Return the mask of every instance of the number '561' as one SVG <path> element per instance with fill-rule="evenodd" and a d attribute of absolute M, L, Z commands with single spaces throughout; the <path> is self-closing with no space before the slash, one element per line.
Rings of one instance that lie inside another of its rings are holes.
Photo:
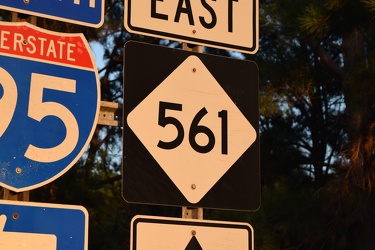
<path fill-rule="evenodd" d="M 196 151 L 200 153 L 208 153 L 214 148 L 215 144 L 215 136 L 213 132 L 207 127 L 199 124 L 202 118 L 208 113 L 204 106 L 195 116 L 191 122 L 188 136 L 191 147 Z M 176 118 L 171 116 L 166 116 L 166 110 L 182 111 L 182 104 L 159 101 L 158 125 L 164 127 L 169 124 L 174 126 L 177 130 L 177 135 L 175 139 L 167 142 L 159 140 L 157 146 L 160 148 L 169 150 L 178 147 L 182 142 L 184 138 L 185 134 L 183 126 L 180 121 Z M 218 117 L 221 118 L 221 154 L 228 154 L 228 110 L 223 110 L 218 113 Z M 196 136 L 200 133 L 206 134 L 208 141 L 206 145 L 199 145 L 196 140 Z"/>
<path fill-rule="evenodd" d="M 33 119 L 39 122 L 46 116 L 54 116 L 60 119 L 64 124 L 66 128 L 66 134 L 65 138 L 61 143 L 54 147 L 48 148 L 40 148 L 30 144 L 24 154 L 24 156 L 32 160 L 40 162 L 52 162 L 57 161 L 65 157 L 73 151 L 77 143 L 79 135 L 79 130 L 77 121 L 72 113 L 66 107 L 59 103 L 49 101 L 47 102 L 43 102 L 43 95 L 44 89 L 48 89 L 73 93 L 76 93 L 76 81 L 72 79 L 63 78 L 40 74 L 31 73 L 30 94 L 28 106 L 28 116 Z M 13 77 L 4 69 L 0 67 L 0 85 L 2 86 L 3 92 L 2 96 L 0 96 L 0 109 L 1 113 L 0 126 L 0 137 L 5 133 L 11 121 L 15 111 L 18 97 L 17 85 Z"/>

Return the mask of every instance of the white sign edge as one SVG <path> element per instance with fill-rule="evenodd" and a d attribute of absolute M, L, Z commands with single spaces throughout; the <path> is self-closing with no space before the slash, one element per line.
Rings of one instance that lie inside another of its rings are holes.
<path fill-rule="evenodd" d="M 220 49 L 229 50 L 240 52 L 248 54 L 256 54 L 259 49 L 259 0 L 253 0 L 256 5 L 254 12 L 255 25 L 251 28 L 255 28 L 254 47 L 244 47 L 247 49 L 237 49 L 234 47 L 240 47 L 245 48 L 241 46 L 234 46 L 229 44 L 202 39 L 193 39 L 194 37 L 187 36 L 175 35 L 168 32 L 153 30 L 147 31 L 150 30 L 146 28 L 136 27 L 131 25 L 130 16 L 129 14 L 131 11 L 128 6 L 128 2 L 131 0 L 124 0 L 124 26 L 128 32 L 143 35 L 155 37 L 163 39 L 171 40 L 175 40 L 183 42 L 191 43 Z M 189 40 L 188 38 L 193 38 Z M 163 34 L 161 35 L 157 33 Z"/>
<path fill-rule="evenodd" d="M 208 224 L 231 225 L 236 226 L 234 225 L 247 227 L 250 229 L 251 237 L 251 249 L 249 250 L 254 250 L 254 230 L 250 223 L 242 222 L 221 221 L 213 220 L 208 220 L 192 219 L 188 219 L 172 217 L 151 216 L 147 215 L 137 215 L 132 218 L 130 225 L 131 226 L 130 231 L 130 249 L 132 250 L 133 248 L 134 229 L 135 223 L 138 223 L 137 220 L 142 219 L 151 220 L 149 221 L 154 221 L 156 222 L 153 224 L 158 224 L 156 221 L 177 222 L 181 222 L 185 223 L 188 222 L 194 224 L 198 224 L 203 223 Z"/>

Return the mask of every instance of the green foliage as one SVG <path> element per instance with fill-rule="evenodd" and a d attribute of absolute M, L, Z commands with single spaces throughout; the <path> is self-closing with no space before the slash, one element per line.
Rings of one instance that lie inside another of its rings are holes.
<path fill-rule="evenodd" d="M 261 136 L 262 164 L 264 184 L 262 209 L 271 206 L 268 200 L 267 192 L 278 194 L 277 188 L 270 189 L 271 185 L 279 183 L 281 175 L 296 180 L 309 177 L 303 181 L 310 184 L 310 191 L 304 190 L 315 200 L 315 194 L 324 194 L 325 206 L 319 197 L 315 206 L 309 204 L 324 217 L 311 213 L 313 220 L 305 220 L 304 226 L 309 229 L 315 228 L 314 221 L 326 226 L 323 234 L 313 230 L 310 235 L 315 235 L 310 239 L 301 227 L 295 232 L 304 232 L 307 242 L 298 241 L 299 237 L 292 229 L 296 226 L 288 222 L 288 218 L 299 220 L 299 211 L 293 211 L 283 217 L 282 222 L 291 247 L 314 249 L 369 249 L 374 247 L 373 240 L 362 240 L 367 234 L 367 239 L 371 239 L 370 235 L 374 232 L 373 221 L 366 208 L 372 206 L 374 198 L 364 199 L 358 198 L 365 193 L 372 197 L 374 180 L 373 155 L 373 135 L 374 113 L 371 107 L 375 103 L 373 78 L 374 70 L 372 65 L 374 52 L 373 6 L 373 1 L 331 1 L 324 1 L 302 2 L 293 10 L 284 7 L 282 1 L 273 1 L 263 8 L 266 34 L 261 34 L 262 40 L 259 59 L 256 57 L 260 69 L 264 69 L 266 73 L 261 74 L 262 103 L 262 132 Z M 363 217 L 357 217 L 354 207 L 355 202 L 362 213 Z M 276 202 L 282 209 L 288 206 L 280 200 Z M 286 20 L 294 20 L 298 10 L 298 24 Z M 275 211 L 265 209 L 267 215 L 272 216 Z M 297 182 L 293 181 L 285 185 L 290 188 Z M 349 234 L 354 230 L 361 232 L 354 236 Z M 272 138 L 272 134 L 283 138 L 279 140 Z M 296 198 L 301 196 L 290 191 Z M 279 238 L 275 242 L 281 243 L 283 239 Z M 272 141 L 280 146 L 271 145 Z M 279 245 L 274 249 L 284 248 Z"/>
<path fill-rule="evenodd" d="M 365 4 L 364 5 L 372 12 L 375 12 L 375 0 L 364 0 L 360 1 Z"/>
<path fill-rule="evenodd" d="M 326 30 L 326 25 L 327 17 L 322 13 L 322 9 L 313 4 L 311 4 L 306 7 L 305 12 L 299 19 L 301 28 L 301 30 L 310 35 L 317 37 L 322 37 Z"/>

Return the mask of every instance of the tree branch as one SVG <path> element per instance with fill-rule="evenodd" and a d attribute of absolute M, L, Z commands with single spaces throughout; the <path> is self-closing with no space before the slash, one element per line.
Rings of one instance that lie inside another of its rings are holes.
<path fill-rule="evenodd" d="M 332 59 L 316 39 L 312 38 L 311 37 L 308 41 L 308 42 L 310 45 L 315 54 L 319 56 L 322 62 L 331 70 L 342 79 L 344 79 L 346 74 L 347 73 L 332 60 Z"/>

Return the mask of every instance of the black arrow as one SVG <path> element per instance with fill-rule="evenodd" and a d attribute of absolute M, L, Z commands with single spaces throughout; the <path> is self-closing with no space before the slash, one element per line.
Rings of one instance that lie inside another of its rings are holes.
<path fill-rule="evenodd" d="M 185 249 L 186 250 L 203 250 L 203 249 L 199 243 L 196 237 L 194 235 L 192 238 Z"/>

